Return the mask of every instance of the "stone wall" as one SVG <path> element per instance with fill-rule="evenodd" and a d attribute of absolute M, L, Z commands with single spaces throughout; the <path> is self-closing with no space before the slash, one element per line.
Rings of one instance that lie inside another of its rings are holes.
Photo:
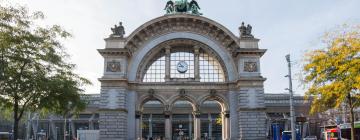
<path fill-rule="evenodd" d="M 127 112 L 123 111 L 102 111 L 100 114 L 100 132 L 101 140 L 125 140 L 127 137 L 127 127 L 126 129 L 127 123 Z"/>
<path fill-rule="evenodd" d="M 239 135 L 240 139 L 249 140 L 265 140 L 266 138 L 266 116 L 265 112 L 261 111 L 239 111 L 239 125 L 240 133 Z"/>

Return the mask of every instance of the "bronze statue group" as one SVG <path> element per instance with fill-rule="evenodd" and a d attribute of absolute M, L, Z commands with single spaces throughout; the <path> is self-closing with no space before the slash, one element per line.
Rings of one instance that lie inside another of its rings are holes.
<path fill-rule="evenodd" d="M 203 14 L 199 12 L 200 8 L 196 0 L 191 0 L 191 2 L 189 2 L 186 0 L 169 0 L 166 4 L 164 11 L 165 10 L 166 10 L 166 14 L 183 13 L 189 13 L 195 15 L 201 15 Z"/>

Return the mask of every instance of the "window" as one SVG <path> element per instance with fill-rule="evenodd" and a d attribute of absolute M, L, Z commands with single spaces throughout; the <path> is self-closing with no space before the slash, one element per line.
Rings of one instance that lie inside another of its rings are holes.
<path fill-rule="evenodd" d="M 171 61 L 170 68 L 170 72 L 171 78 L 194 78 L 194 71 L 195 73 L 194 66 L 194 54 L 189 52 L 174 52 L 176 53 L 171 53 L 171 58 L 170 56 Z M 186 72 L 182 73 L 178 72 L 177 67 L 177 66 L 180 61 L 184 61 L 188 66 L 188 68 Z"/>
<path fill-rule="evenodd" d="M 165 56 L 163 56 L 152 63 L 148 68 L 145 75 L 144 74 L 143 82 L 165 82 Z"/>
<path fill-rule="evenodd" d="M 213 57 L 205 53 L 201 53 L 199 59 L 200 77 L 200 81 L 203 82 L 224 82 L 225 80 L 224 74 L 221 66 L 219 62 Z"/>
<path fill-rule="evenodd" d="M 171 52 L 170 57 L 170 73 L 170 78 L 175 79 L 187 79 L 192 78 L 192 79 L 196 78 L 195 75 L 195 56 L 193 52 L 192 48 L 184 48 L 186 47 L 180 49 L 178 48 Z M 200 82 L 225 82 L 225 75 L 222 68 L 220 63 L 214 56 L 210 55 L 202 50 L 200 50 L 199 59 L 198 65 L 199 69 Z M 143 74 L 143 82 L 165 82 L 166 66 L 166 58 L 164 53 L 161 53 L 160 57 L 156 57 L 156 60 L 151 61 L 152 63 L 146 67 L 145 74 Z M 178 63 L 182 61 L 186 63 L 188 69 L 184 72 L 178 72 Z"/>

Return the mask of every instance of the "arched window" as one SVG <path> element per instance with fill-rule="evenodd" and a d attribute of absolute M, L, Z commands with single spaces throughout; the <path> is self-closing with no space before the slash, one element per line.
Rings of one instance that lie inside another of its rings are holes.
<path fill-rule="evenodd" d="M 184 47 L 182 48 L 173 49 L 169 55 L 169 57 L 166 57 L 166 53 L 159 53 L 156 58 L 155 56 L 145 68 L 143 76 L 143 82 L 166 82 L 167 80 L 171 81 L 187 81 L 210 82 L 225 82 L 225 75 L 221 65 L 214 55 L 210 55 L 201 49 L 198 51 L 198 54 L 195 54 L 193 48 L 188 48 Z M 168 58 L 169 60 L 169 66 L 168 71 L 169 69 L 169 74 L 168 79 L 166 79 L 166 69 L 167 71 L 166 64 Z"/>

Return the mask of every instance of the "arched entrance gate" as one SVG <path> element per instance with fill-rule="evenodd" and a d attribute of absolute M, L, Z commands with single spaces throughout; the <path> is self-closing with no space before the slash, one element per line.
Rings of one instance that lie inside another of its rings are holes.
<path fill-rule="evenodd" d="M 106 140 L 120 139 L 125 140 L 160 138 L 169 140 L 176 139 L 189 139 L 198 140 L 204 138 L 223 139 L 221 140 L 248 138 L 262 139 L 264 131 L 260 128 L 265 127 L 263 95 L 263 87 L 262 83 L 265 79 L 260 76 L 258 64 L 260 56 L 266 51 L 257 49 L 257 39 L 248 38 L 244 45 L 252 49 L 241 50 L 240 46 L 241 40 L 221 25 L 204 17 L 185 14 L 173 14 L 160 17 L 150 21 L 141 26 L 127 37 L 113 35 L 106 39 L 106 49 L 98 50 L 105 59 L 104 75 L 100 80 L 102 85 L 101 96 L 100 131 L 101 139 Z M 252 117 L 262 119 L 254 124 L 250 124 L 244 117 Z M 246 64 L 251 64 L 251 71 L 243 69 Z M 248 77 L 241 80 L 241 74 Z"/>
<path fill-rule="evenodd" d="M 138 137 L 146 139 L 154 138 L 155 139 L 160 138 L 173 139 L 177 140 L 182 138 L 184 139 L 205 138 L 219 140 L 225 139 L 229 137 L 229 114 L 228 107 L 222 95 L 215 93 L 215 90 L 210 90 L 207 95 L 198 100 L 194 99 L 194 97 L 188 94 L 192 94 L 190 91 L 184 95 L 175 93 L 168 101 L 162 101 L 163 98 L 160 98 L 152 95 L 153 89 L 151 89 L 149 95 L 145 95 L 141 98 L 143 101 L 138 111 L 137 110 L 136 120 Z M 181 89 L 180 92 L 184 92 Z"/>

